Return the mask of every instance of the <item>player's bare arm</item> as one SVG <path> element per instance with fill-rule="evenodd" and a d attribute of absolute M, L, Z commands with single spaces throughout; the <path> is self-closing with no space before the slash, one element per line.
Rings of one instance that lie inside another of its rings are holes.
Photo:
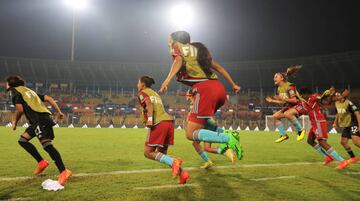
<path fill-rule="evenodd" d="M 183 62 L 183 58 L 181 56 L 176 56 L 172 65 L 169 73 L 167 77 L 162 84 L 160 89 L 159 92 L 162 93 L 166 91 L 171 81 L 174 77 L 179 71 L 181 68 Z"/>
<path fill-rule="evenodd" d="M 223 76 L 231 85 L 234 91 L 234 92 L 238 93 L 239 92 L 241 88 L 234 82 L 232 78 L 226 70 L 219 64 L 213 60 L 212 63 L 212 68 Z"/>
<path fill-rule="evenodd" d="M 44 101 L 47 102 L 54 108 L 60 119 L 63 119 L 64 117 L 64 115 L 58 106 L 56 102 L 51 96 L 45 95 L 44 97 Z"/>
<path fill-rule="evenodd" d="M 21 117 L 23 113 L 23 106 L 20 104 L 15 104 L 15 109 L 16 109 L 15 113 L 15 117 L 12 125 L 12 129 L 15 130 L 16 130 L 17 124 Z"/>

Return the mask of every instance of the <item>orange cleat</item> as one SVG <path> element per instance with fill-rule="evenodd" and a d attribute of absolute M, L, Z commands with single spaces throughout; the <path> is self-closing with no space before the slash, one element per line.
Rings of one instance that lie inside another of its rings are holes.
<path fill-rule="evenodd" d="M 70 170 L 66 169 L 64 171 L 60 173 L 58 181 L 61 185 L 64 185 L 67 181 L 72 175 L 72 172 Z"/>
<path fill-rule="evenodd" d="M 172 166 L 172 173 L 174 179 L 175 177 L 176 179 L 177 175 L 179 175 L 180 169 L 183 161 L 180 159 L 174 159 Z"/>
<path fill-rule="evenodd" d="M 349 162 L 346 160 L 344 160 L 340 162 L 336 168 L 336 169 L 341 170 L 342 170 L 349 166 Z"/>
<path fill-rule="evenodd" d="M 358 162 L 359 159 L 357 157 L 353 157 L 351 158 L 348 160 L 347 160 L 349 164 Z"/>
<path fill-rule="evenodd" d="M 323 162 L 323 165 L 326 166 L 331 162 L 334 160 L 331 156 L 327 156 Z"/>
<path fill-rule="evenodd" d="M 190 176 L 187 171 L 186 172 L 183 168 L 182 170 L 179 177 L 179 184 L 185 184 L 189 178 Z"/>
<path fill-rule="evenodd" d="M 34 174 L 37 175 L 44 171 L 49 165 L 47 161 L 45 160 L 43 160 L 38 163 L 38 167 L 36 171 L 35 170 Z"/>

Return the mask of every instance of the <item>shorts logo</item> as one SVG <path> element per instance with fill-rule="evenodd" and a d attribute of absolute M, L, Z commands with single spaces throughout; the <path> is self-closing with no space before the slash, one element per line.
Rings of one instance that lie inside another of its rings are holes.
<path fill-rule="evenodd" d="M 351 133 L 355 134 L 356 133 L 358 132 L 358 127 L 356 126 L 352 126 L 351 129 Z"/>

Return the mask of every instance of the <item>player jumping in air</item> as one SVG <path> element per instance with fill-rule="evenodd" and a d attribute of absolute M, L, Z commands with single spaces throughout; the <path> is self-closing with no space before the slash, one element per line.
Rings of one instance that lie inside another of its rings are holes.
<path fill-rule="evenodd" d="M 215 148 L 212 147 L 212 143 L 206 142 L 204 144 L 204 150 L 201 145 L 199 141 L 193 141 L 193 146 L 197 152 L 205 162 L 200 168 L 207 169 L 213 166 L 213 162 L 210 158 L 206 153 L 206 152 L 211 153 L 224 155 L 228 157 L 233 163 L 235 159 L 235 157 L 232 151 L 227 148 L 229 147 L 225 144 L 221 144 L 219 147 Z M 216 120 L 213 118 L 211 118 L 205 122 L 204 129 L 206 129 L 211 130 L 219 133 L 228 132 L 229 132 L 216 125 Z M 194 102 L 196 94 L 196 92 L 192 92 L 191 88 L 185 95 L 186 96 L 186 100 L 190 103 L 190 111 L 193 109 Z M 186 127 L 187 122 L 186 118 L 184 127 Z M 190 113 L 187 115 L 189 116 Z"/>
<path fill-rule="evenodd" d="M 37 175 L 44 171 L 49 165 L 47 161 L 43 159 L 33 144 L 29 142 L 32 138 L 37 137 L 45 150 L 50 156 L 55 163 L 60 173 L 58 181 L 63 186 L 72 174 L 65 166 L 59 153 L 52 143 L 54 137 L 53 127 L 55 124 L 51 117 L 51 113 L 47 108 L 44 103 L 45 102 L 49 103 L 55 110 L 61 120 L 64 116 L 57 104 L 52 97 L 45 95 L 40 95 L 25 86 L 25 81 L 18 76 L 11 76 L 6 79 L 7 84 L 6 89 L 11 92 L 12 101 L 16 108 L 15 115 L 15 119 L 13 122 L 13 130 L 16 130 L 18 121 L 24 113 L 30 125 L 20 137 L 18 141 L 19 145 L 25 149 L 38 163 L 38 167 L 34 174 Z"/>
<path fill-rule="evenodd" d="M 170 35 L 169 43 L 168 43 L 173 61 L 169 74 L 162 84 L 159 92 L 164 92 L 174 77 L 176 75 L 179 82 L 192 87 L 192 91 L 196 92 L 193 110 L 190 112 L 185 130 L 187 139 L 197 142 L 219 143 L 228 145 L 230 149 L 234 152 L 239 160 L 242 158 L 242 148 L 239 140 L 239 136 L 235 133 L 220 133 L 203 128 L 205 124 L 226 101 L 226 92 L 222 83 L 218 80 L 217 75 L 211 70 L 214 70 L 221 74 L 231 85 L 233 89 L 237 94 L 240 90 L 240 87 L 234 82 L 229 74 L 222 66 L 215 62 L 207 48 L 201 43 L 191 43 L 189 32 L 181 31 L 177 31 Z M 202 151 L 203 155 L 208 155 Z"/>
<path fill-rule="evenodd" d="M 352 139 L 353 144 L 360 148 L 360 130 L 359 132 L 360 124 L 360 114 L 359 109 L 347 98 L 349 95 L 349 90 L 344 90 L 341 94 L 337 92 L 334 98 L 338 101 L 335 102 L 337 113 L 336 118 L 333 125 L 334 128 L 339 127 L 343 129 L 342 131 L 341 142 L 342 145 L 350 156 L 348 162 L 353 163 L 357 162 L 358 158 L 356 157 L 348 143 L 349 139 Z"/>
<path fill-rule="evenodd" d="M 274 75 L 274 84 L 278 87 L 277 92 L 278 90 L 278 96 L 272 97 L 267 97 L 266 101 L 270 103 L 274 103 L 280 105 L 285 105 L 285 107 L 279 111 L 273 114 L 273 118 L 275 119 L 276 125 L 278 129 L 280 134 L 280 138 L 278 138 L 275 142 L 279 143 L 283 141 L 288 139 L 290 137 L 286 133 L 285 128 L 281 120 L 285 118 L 289 120 L 292 123 L 296 130 L 298 135 L 296 140 L 301 141 L 305 136 L 305 132 L 297 118 L 297 117 L 302 115 L 303 107 L 296 95 L 298 94 L 295 84 L 289 82 L 288 79 L 289 76 L 294 74 L 301 69 L 301 66 L 293 66 L 288 68 L 286 72 L 279 72 Z"/>
<path fill-rule="evenodd" d="M 336 168 L 340 170 L 345 168 L 349 165 L 348 161 L 343 159 L 335 150 L 332 146 L 327 143 L 328 136 L 327 135 L 327 128 L 328 124 L 324 115 L 321 111 L 320 105 L 323 99 L 328 96 L 331 96 L 334 90 L 332 89 L 325 91 L 322 95 L 318 94 L 313 94 L 311 90 L 307 88 L 304 88 L 300 90 L 302 97 L 298 96 L 299 99 L 301 99 L 305 106 L 305 110 L 306 110 L 309 116 L 311 123 L 311 128 L 309 132 L 307 141 L 309 145 L 311 145 L 314 149 L 318 151 L 319 154 L 325 158 L 324 163 L 322 164 L 326 165 L 334 159 L 340 162 Z"/>
<path fill-rule="evenodd" d="M 151 86 L 155 83 L 154 79 L 148 76 L 142 76 L 138 81 L 137 87 L 138 89 L 138 99 L 141 106 L 145 124 L 149 129 L 148 135 L 145 143 L 144 150 L 144 154 L 146 158 L 158 161 L 167 165 L 172 168 L 172 173 L 174 178 L 179 176 L 179 184 L 185 184 L 188 178 L 189 178 L 189 174 L 185 170 L 181 168 L 182 161 L 181 159 L 173 158 L 167 155 L 168 146 L 173 145 L 174 137 L 174 118 L 167 113 L 164 108 L 162 101 L 160 97 L 156 92 L 151 89 Z"/>

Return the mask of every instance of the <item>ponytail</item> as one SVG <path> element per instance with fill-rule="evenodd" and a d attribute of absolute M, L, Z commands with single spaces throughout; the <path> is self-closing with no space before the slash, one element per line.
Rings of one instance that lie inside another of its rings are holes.
<path fill-rule="evenodd" d="M 208 78 L 210 78 L 213 72 L 211 71 L 212 61 L 213 60 L 211 55 L 209 51 L 205 45 L 199 42 L 194 42 L 190 44 L 195 47 L 196 47 L 197 51 L 197 60 L 201 68 Z"/>

